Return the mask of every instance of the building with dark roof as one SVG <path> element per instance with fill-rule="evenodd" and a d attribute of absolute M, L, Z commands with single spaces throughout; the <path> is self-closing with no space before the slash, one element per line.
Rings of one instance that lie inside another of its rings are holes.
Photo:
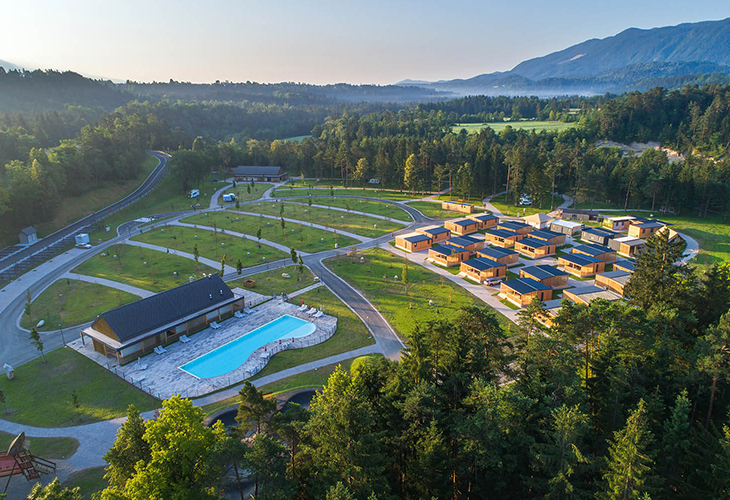
<path fill-rule="evenodd" d="M 447 242 L 441 245 L 436 245 L 429 249 L 428 255 L 428 259 L 443 266 L 449 267 L 457 265 L 464 261 L 469 259 L 471 253 L 467 249 L 452 245 Z"/>
<path fill-rule="evenodd" d="M 608 246 L 619 254 L 626 257 L 633 258 L 645 248 L 645 240 L 628 236 L 624 236 L 622 237 L 614 238 L 608 241 Z"/>
<path fill-rule="evenodd" d="M 602 218 L 599 212 L 592 210 L 578 209 L 558 208 L 557 218 L 564 220 L 587 222 L 599 222 Z"/>
<path fill-rule="evenodd" d="M 547 241 L 537 239 L 530 237 L 515 242 L 515 250 L 530 258 L 540 258 L 555 254 L 556 250 L 556 245 Z"/>
<path fill-rule="evenodd" d="M 417 233 L 425 235 L 431 238 L 432 244 L 436 244 L 448 240 L 451 236 L 451 231 L 442 226 L 434 225 L 416 229 Z"/>
<path fill-rule="evenodd" d="M 615 270 L 613 271 L 597 274 L 595 280 L 595 285 L 612 291 L 622 296 L 624 295 L 624 288 L 628 283 L 632 275 L 630 272 L 622 270 Z"/>
<path fill-rule="evenodd" d="M 431 248 L 433 241 L 429 236 L 415 232 L 414 232 L 403 235 L 397 235 L 395 239 L 395 245 L 396 247 L 409 252 L 413 252 Z"/>
<path fill-rule="evenodd" d="M 446 201 L 442 201 L 441 206 L 443 210 L 447 210 L 470 214 L 475 211 L 475 206 L 470 204 L 458 202 Z"/>
<path fill-rule="evenodd" d="M 21 230 L 19 234 L 19 239 L 21 244 L 26 245 L 30 245 L 38 241 L 37 235 L 37 231 L 34 227 L 30 226 Z"/>
<path fill-rule="evenodd" d="M 107 356 L 114 357 L 122 364 L 151 352 L 156 346 L 165 345 L 178 339 L 180 335 L 189 334 L 208 327 L 210 322 L 223 320 L 244 308 L 244 297 L 235 295 L 217 274 L 214 274 L 103 313 L 90 326 L 80 333 L 83 342 L 87 336 L 92 339 L 94 350 Z"/>
<path fill-rule="evenodd" d="M 516 241 L 522 240 L 525 236 L 522 234 L 514 231 L 501 229 L 497 229 L 495 230 L 487 231 L 485 234 L 485 240 L 495 246 L 506 248 L 513 247 Z"/>
<path fill-rule="evenodd" d="M 555 267 L 547 265 L 540 265 L 536 266 L 531 266 L 519 269 L 519 278 L 530 278 L 554 289 L 568 286 L 568 273 Z"/>
<path fill-rule="evenodd" d="M 539 229 L 531 232 L 529 236 L 532 238 L 540 239 L 552 243 L 556 245 L 556 247 L 565 244 L 566 240 L 566 234 L 555 232 L 551 230 L 545 229 Z"/>
<path fill-rule="evenodd" d="M 469 234 L 475 232 L 479 229 L 479 223 L 474 220 L 465 218 L 463 219 L 458 219 L 447 221 L 444 223 L 445 228 L 449 229 L 453 234 L 460 235 L 464 235 Z"/>
<path fill-rule="evenodd" d="M 494 227 L 499 223 L 499 218 L 491 214 L 481 213 L 483 214 L 476 214 L 468 215 L 467 218 L 478 222 L 478 226 L 480 230 Z"/>
<path fill-rule="evenodd" d="M 558 266 L 561 267 L 568 272 L 579 277 L 585 277 L 597 274 L 603 272 L 605 269 L 605 262 L 597 258 L 583 254 L 574 253 L 558 257 Z"/>
<path fill-rule="evenodd" d="M 250 181 L 250 180 L 266 182 L 281 182 L 287 179 L 288 176 L 281 166 L 237 166 L 229 169 L 227 172 L 233 175 L 236 182 L 243 181 Z"/>
<path fill-rule="evenodd" d="M 594 257 L 604 261 L 605 262 L 612 262 L 616 260 L 617 256 L 617 252 L 614 250 L 608 247 L 596 244 L 584 244 L 571 248 L 571 253 L 576 254 L 582 254 Z"/>
<path fill-rule="evenodd" d="M 647 238 L 653 235 L 660 230 L 669 224 L 656 220 L 646 220 L 636 220 L 632 221 L 628 228 L 628 236 L 639 238 Z"/>
<path fill-rule="evenodd" d="M 475 253 L 480 250 L 484 247 L 485 242 L 484 240 L 469 236 L 463 236 L 459 237 L 452 237 L 446 242 L 452 245 L 466 249 L 472 253 Z"/>
<path fill-rule="evenodd" d="M 507 221 L 500 221 L 497 227 L 498 229 L 515 231 L 523 235 L 526 235 L 532 231 L 533 227 L 529 225 L 522 222 L 514 221 L 511 220 Z"/>
<path fill-rule="evenodd" d="M 517 278 L 502 282 L 500 289 L 500 296 L 508 300 L 518 306 L 523 307 L 527 305 L 532 301 L 534 297 L 538 297 L 542 302 L 552 299 L 552 289 L 544 284 L 529 278 Z"/>
<path fill-rule="evenodd" d="M 490 278 L 504 278 L 506 275 L 507 266 L 491 259 L 483 258 L 473 258 L 461 263 L 460 270 L 467 277 L 481 284 L 486 280 Z"/>
<path fill-rule="evenodd" d="M 581 240 L 590 243 L 594 243 L 606 246 L 608 244 L 608 240 L 620 236 L 620 233 L 619 233 L 605 229 L 589 227 L 584 229 L 581 233 Z"/>
<path fill-rule="evenodd" d="M 623 270 L 632 273 L 635 271 L 635 265 L 633 261 L 623 260 L 619 261 L 616 261 L 613 266 L 614 271 L 615 270 Z"/>
<path fill-rule="evenodd" d="M 563 297 L 572 302 L 587 305 L 589 305 L 592 300 L 598 299 L 602 299 L 610 301 L 616 301 L 621 299 L 621 296 L 614 292 L 594 285 L 587 285 L 570 289 L 566 289 L 563 293 Z"/>
<path fill-rule="evenodd" d="M 494 246 L 489 246 L 477 252 L 477 256 L 489 259 L 508 266 L 516 264 L 519 262 L 519 254 L 513 250 Z"/>
<path fill-rule="evenodd" d="M 572 221 L 564 220 L 556 220 L 551 222 L 549 226 L 551 231 L 564 234 L 571 236 L 579 235 L 585 226 L 581 223 Z"/>

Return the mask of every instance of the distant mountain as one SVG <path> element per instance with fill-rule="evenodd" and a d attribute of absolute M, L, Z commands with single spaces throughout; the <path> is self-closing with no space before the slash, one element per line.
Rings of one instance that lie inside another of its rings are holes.
<path fill-rule="evenodd" d="M 463 95 L 476 93 L 516 95 L 531 94 L 545 96 L 569 93 L 590 94 L 646 89 L 648 85 L 673 87 L 691 83 L 728 83 L 730 79 L 730 18 L 719 21 L 710 21 L 644 30 L 631 28 L 611 37 L 586 41 L 563 50 L 522 62 L 510 71 L 478 75 L 473 78 L 424 83 L 407 80 L 398 84 L 404 86 L 416 86 L 451 92 Z"/>
<path fill-rule="evenodd" d="M 0 60 L 0 67 L 4 68 L 7 71 L 14 70 L 18 70 L 22 69 L 22 68 L 12 63 L 2 60 Z"/>

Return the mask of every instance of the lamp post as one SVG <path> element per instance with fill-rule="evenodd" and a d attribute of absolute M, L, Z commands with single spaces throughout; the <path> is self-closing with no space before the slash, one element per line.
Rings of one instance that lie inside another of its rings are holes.
<path fill-rule="evenodd" d="M 63 345 L 66 346 L 64 332 L 63 333 L 62 323 L 59 323 L 59 327 L 61 332 Z"/>

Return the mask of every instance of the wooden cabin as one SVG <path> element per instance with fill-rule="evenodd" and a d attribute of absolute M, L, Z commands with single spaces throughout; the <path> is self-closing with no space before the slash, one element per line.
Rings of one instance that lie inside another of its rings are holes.
<path fill-rule="evenodd" d="M 443 210 L 447 210 L 470 214 L 476 210 L 475 206 L 470 204 L 458 202 L 446 201 L 442 201 L 441 206 Z"/>
<path fill-rule="evenodd" d="M 504 248 L 514 247 L 516 241 L 519 241 L 524 238 L 524 234 L 509 230 L 497 229 L 485 232 L 485 241 L 489 242 L 492 245 Z"/>
<path fill-rule="evenodd" d="M 644 240 L 628 236 L 611 239 L 608 243 L 609 248 L 615 250 L 618 254 L 629 258 L 633 258 L 644 249 L 646 243 Z"/>
<path fill-rule="evenodd" d="M 468 250 L 452 245 L 451 246 L 448 242 L 441 245 L 437 245 L 429 249 L 428 255 L 428 259 L 437 264 L 447 267 L 458 265 L 462 262 L 469 259 L 470 253 Z"/>
<path fill-rule="evenodd" d="M 509 266 L 519 263 L 519 254 L 513 250 L 494 246 L 489 246 L 477 252 L 478 257 L 490 259 L 504 265 Z"/>
<path fill-rule="evenodd" d="M 559 233 L 549 230 L 544 229 L 540 230 L 536 230 L 530 233 L 529 237 L 546 241 L 551 243 L 558 247 L 565 244 L 567 238 L 566 234 Z"/>
<path fill-rule="evenodd" d="M 461 263 L 460 272 L 464 274 L 467 277 L 481 284 L 486 280 L 490 278 L 504 278 L 506 275 L 507 266 L 490 259 L 484 258 L 473 258 Z"/>
<path fill-rule="evenodd" d="M 531 266 L 519 269 L 519 278 L 530 278 L 554 289 L 567 287 L 569 283 L 569 277 L 568 273 L 555 267 L 547 265 L 540 265 L 536 266 Z"/>
<path fill-rule="evenodd" d="M 477 221 L 465 218 L 463 219 L 458 219 L 447 221 L 445 222 L 444 226 L 451 231 L 451 233 L 462 236 L 478 231 L 479 227 L 479 223 Z"/>
<path fill-rule="evenodd" d="M 415 232 L 404 235 L 398 235 L 395 239 L 395 245 L 396 247 L 409 252 L 414 252 L 429 249 L 432 245 L 432 240 L 429 236 Z"/>
<path fill-rule="evenodd" d="M 576 254 L 582 254 L 597 258 L 607 263 L 616 261 L 617 256 L 617 252 L 609 247 L 595 244 L 584 244 L 586 245 L 581 245 L 571 248 L 571 253 Z"/>
<path fill-rule="evenodd" d="M 538 297 L 542 302 L 552 299 L 552 289 L 544 284 L 529 278 L 517 278 L 502 282 L 500 289 L 500 296 L 515 304 L 519 307 L 523 307 L 527 305 L 532 301 L 534 297 Z"/>
<path fill-rule="evenodd" d="M 606 246 L 609 240 L 620 235 L 621 234 L 605 229 L 589 227 L 584 229 L 581 233 L 581 240 L 588 243 L 593 243 Z"/>
<path fill-rule="evenodd" d="M 615 270 L 613 271 L 597 274 L 595 280 L 595 285 L 612 291 L 622 296 L 624 295 L 624 288 L 629 281 L 632 275 L 632 273 L 622 270 Z"/>
<path fill-rule="evenodd" d="M 432 244 L 437 244 L 447 240 L 451 237 L 451 231 L 442 226 L 434 225 L 416 229 L 417 233 L 425 235 L 431 238 Z"/>
<path fill-rule="evenodd" d="M 460 237 L 452 237 L 446 242 L 451 245 L 466 249 L 472 254 L 484 248 L 485 244 L 485 240 L 480 239 L 470 236 L 464 236 Z"/>
<path fill-rule="evenodd" d="M 466 218 L 476 221 L 478 225 L 479 230 L 487 229 L 491 228 L 496 227 L 499 221 L 498 217 L 493 215 L 484 213 L 485 214 L 476 214 L 468 215 Z"/>
<path fill-rule="evenodd" d="M 633 261 L 622 260 L 614 262 L 613 267 L 614 270 L 620 270 L 632 273 L 635 271 L 635 265 Z"/>
<path fill-rule="evenodd" d="M 556 220 L 550 223 L 550 230 L 554 232 L 564 234 L 568 236 L 579 236 L 585 227 L 583 223 L 572 221 L 560 220 Z"/>
<path fill-rule="evenodd" d="M 514 247 L 516 251 L 528 257 L 537 259 L 555 254 L 556 250 L 555 244 L 542 240 L 529 237 L 516 242 Z"/>
<path fill-rule="evenodd" d="M 620 300 L 621 296 L 614 292 L 594 285 L 583 286 L 564 290 L 563 294 L 563 298 L 579 304 L 589 305 L 592 300 L 599 299 L 607 300 L 612 302 Z"/>
<path fill-rule="evenodd" d="M 526 235 L 532 231 L 533 227 L 527 224 L 521 222 L 515 221 L 500 221 L 497 225 L 497 229 L 507 230 L 514 231 L 523 235 Z"/>
<path fill-rule="evenodd" d="M 598 273 L 604 272 L 606 263 L 602 260 L 583 254 L 568 254 L 570 255 L 558 256 L 558 266 L 561 267 L 568 272 L 579 277 L 585 277 L 594 275 Z"/>

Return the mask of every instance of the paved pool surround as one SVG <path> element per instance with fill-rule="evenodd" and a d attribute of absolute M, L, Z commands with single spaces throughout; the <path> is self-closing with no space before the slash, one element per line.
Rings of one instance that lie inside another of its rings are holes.
<path fill-rule="evenodd" d="M 208 328 L 190 336 L 190 343 L 176 342 L 165 347 L 167 351 L 164 355 L 151 354 L 141 358 L 141 364 L 149 366 L 144 370 L 139 370 L 137 362 L 132 362 L 120 367 L 113 358 L 107 358 L 93 350 L 90 341 L 84 346 L 79 338 L 68 345 L 131 383 L 156 397 L 164 399 L 176 394 L 186 397 L 198 397 L 224 388 L 251 377 L 265 367 L 271 357 L 279 351 L 311 346 L 326 341 L 336 332 L 337 318 L 325 314 L 318 319 L 299 311 L 299 306 L 276 299 L 263 303 L 264 296 L 253 297 L 251 291 L 246 291 L 246 302 L 261 303 L 253 308 L 252 313 L 240 318 L 233 317 L 220 323 L 219 330 Z M 284 342 L 275 341 L 264 345 L 255 350 L 242 365 L 230 372 L 216 377 L 198 379 L 178 368 L 284 315 L 289 315 L 313 323 L 316 328 L 312 334 Z M 317 308 L 320 304 L 311 304 Z"/>

